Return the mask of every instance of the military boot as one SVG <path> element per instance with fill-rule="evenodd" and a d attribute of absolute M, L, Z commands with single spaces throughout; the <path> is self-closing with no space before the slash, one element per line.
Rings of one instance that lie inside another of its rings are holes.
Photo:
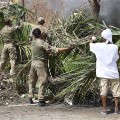
<path fill-rule="evenodd" d="M 32 99 L 33 98 L 29 98 L 29 103 L 32 104 L 34 103 Z"/>
<path fill-rule="evenodd" d="M 39 107 L 42 107 L 46 105 L 44 104 L 46 104 L 44 100 L 39 100 L 39 104 L 38 102 Z"/>

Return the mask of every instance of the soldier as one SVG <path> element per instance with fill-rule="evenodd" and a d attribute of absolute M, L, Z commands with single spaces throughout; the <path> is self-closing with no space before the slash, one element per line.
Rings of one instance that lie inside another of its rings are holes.
<path fill-rule="evenodd" d="M 2 77 L 2 71 L 4 67 L 5 62 L 7 61 L 8 57 L 10 57 L 10 63 L 11 67 L 10 72 L 10 76 L 13 76 L 15 73 L 15 67 L 17 55 L 16 54 L 15 39 L 15 31 L 23 26 L 19 26 L 13 27 L 12 25 L 12 21 L 10 19 L 6 19 L 4 22 L 5 26 L 4 27 L 0 32 L 0 34 L 4 44 L 1 55 L 0 66 L 0 73 Z"/>
<path fill-rule="evenodd" d="M 33 28 L 33 29 L 30 34 L 30 39 L 29 40 L 31 41 L 33 37 L 32 33 L 34 29 L 39 28 L 41 32 L 41 36 L 43 37 L 40 37 L 44 40 L 46 40 L 48 36 L 47 29 L 43 26 L 45 22 L 45 19 L 43 17 L 39 17 L 37 21 L 38 21 L 37 26 Z"/>
<path fill-rule="evenodd" d="M 32 33 L 34 29 L 39 28 L 41 32 L 41 39 L 42 39 L 47 42 L 51 45 L 50 37 L 48 32 L 47 28 L 44 27 L 45 21 L 44 17 L 39 17 L 37 21 L 37 26 L 34 27 L 31 32 L 30 35 L 29 41 L 32 41 L 33 37 L 34 38 L 32 34 Z M 48 78 L 50 81 L 50 73 L 48 68 L 47 70 L 49 71 L 47 71 L 49 76 Z M 48 61 L 48 65 L 47 68 L 49 65 L 49 58 Z"/>
<path fill-rule="evenodd" d="M 48 80 L 47 77 L 47 58 L 49 53 L 56 53 L 69 50 L 69 48 L 57 48 L 50 45 L 42 39 L 42 35 L 40 30 L 41 29 L 38 28 L 34 29 L 32 33 L 34 37 L 34 39 L 33 39 L 31 44 L 32 56 L 32 60 L 30 72 L 29 77 L 29 101 L 31 105 L 33 103 L 32 98 L 34 96 L 33 91 L 35 87 L 37 80 L 38 78 L 38 84 L 39 88 L 38 92 L 39 106 L 44 106 L 45 104 L 44 96 L 44 92 L 47 80 Z"/>

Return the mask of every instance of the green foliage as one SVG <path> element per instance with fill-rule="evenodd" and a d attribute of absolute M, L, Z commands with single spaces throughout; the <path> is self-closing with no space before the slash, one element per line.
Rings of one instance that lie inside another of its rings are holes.
<path fill-rule="evenodd" d="M 33 13 L 19 4 L 10 4 L 0 9 L 4 14 L 4 18 L 8 18 L 12 20 L 14 24 L 20 24 L 20 20 L 23 19 L 24 19 L 24 18 L 27 12 L 28 13 L 32 13 L 33 15 Z"/>
<path fill-rule="evenodd" d="M 62 101 L 66 99 L 72 100 L 73 103 L 84 103 L 87 101 L 86 100 L 95 102 L 99 100 L 99 81 L 96 77 L 95 68 L 95 57 L 89 50 L 89 42 L 91 38 L 92 35 L 95 35 L 98 39 L 100 42 L 101 38 L 100 36 L 101 30 L 105 28 L 105 26 L 95 22 L 91 19 L 86 14 L 81 11 L 72 14 L 68 19 L 64 20 L 54 20 L 49 29 L 50 39 L 53 46 L 60 47 L 72 47 L 75 49 L 70 49 L 68 52 L 60 53 L 56 55 L 50 55 L 49 58 L 49 65 L 48 63 L 49 70 L 49 74 L 53 78 L 51 82 L 48 87 L 49 91 L 54 95 L 54 100 L 57 101 Z M 25 24 L 24 23 L 24 27 L 16 32 L 16 36 L 18 57 L 17 73 L 16 80 L 18 85 L 26 85 L 28 81 L 28 75 L 30 67 L 31 57 L 31 52 L 28 39 L 30 33 L 31 27 L 31 25 Z M 17 4 L 13 4 L 8 6 L 1 9 L 0 15 L 1 21 L 6 17 L 10 17 L 13 21 L 15 25 L 20 23 L 20 19 L 29 11 Z M 114 36 L 113 38 L 115 43 L 119 45 L 120 41 L 120 29 L 111 26 Z M 4 27 L 3 26 L 2 21 L 0 24 L 0 28 Z"/>
<path fill-rule="evenodd" d="M 23 28 L 17 31 L 16 33 L 17 47 L 16 45 L 17 51 L 17 64 L 18 62 L 17 68 L 16 70 L 17 74 L 16 78 L 15 78 L 18 85 L 18 86 L 22 86 L 27 84 L 29 71 L 30 69 L 31 53 L 30 45 L 29 41 L 29 37 L 31 29 L 31 26 L 27 24 L 24 23 L 24 24 Z"/>
<path fill-rule="evenodd" d="M 25 8 L 24 8 L 19 4 L 11 4 L 9 5 L 4 7 L 0 9 L 0 29 L 3 28 L 4 24 L 3 23 L 4 19 L 9 18 L 12 20 L 14 26 L 18 25 L 23 24 L 23 27 L 22 28 L 17 30 L 15 34 L 16 45 L 17 53 L 17 66 L 16 71 L 17 75 L 16 78 L 16 82 L 18 85 L 22 85 L 27 84 L 28 76 L 27 76 L 29 72 L 30 64 L 30 62 L 29 62 L 31 58 L 31 51 L 29 41 L 29 35 L 32 28 L 31 25 L 24 22 L 24 24 L 22 23 L 23 21 L 24 16 L 25 18 L 26 13 L 31 13 L 30 11 Z M 7 71 L 9 67 L 10 69 L 10 65 L 8 65 L 6 71 Z M 27 67 L 25 66 L 27 63 Z M 22 68 L 22 72 L 21 70 Z"/>
<path fill-rule="evenodd" d="M 56 59 L 51 60 L 53 64 L 54 62 L 54 66 L 51 65 L 54 70 L 55 70 L 57 66 L 58 68 L 60 63 L 63 66 L 59 68 L 59 71 L 63 71 L 63 73 L 59 76 L 50 84 L 49 88 L 52 92 L 54 96 L 54 100 L 57 101 L 62 101 L 68 99 L 67 101 L 71 101 L 74 103 L 85 103 L 86 101 L 91 102 L 89 101 L 95 102 L 99 102 L 99 81 L 96 77 L 95 68 L 95 56 L 91 53 L 90 52 L 89 48 L 89 44 L 88 44 L 90 40 L 92 35 L 95 35 L 100 42 L 101 38 L 101 30 L 105 29 L 106 26 L 100 24 L 95 22 L 92 20 L 82 12 L 81 11 L 79 12 L 74 14 L 69 17 L 68 19 L 64 20 L 55 20 L 51 26 L 50 30 L 51 36 L 52 44 L 57 46 L 58 47 L 68 47 L 75 46 L 74 49 L 67 53 L 65 53 L 58 55 L 57 59 L 59 59 L 59 62 L 55 63 Z M 120 30 L 117 28 L 113 28 L 111 25 L 110 29 L 111 28 L 113 32 L 113 39 L 114 43 L 119 42 L 119 40 Z M 55 73 L 58 71 L 54 71 Z"/>

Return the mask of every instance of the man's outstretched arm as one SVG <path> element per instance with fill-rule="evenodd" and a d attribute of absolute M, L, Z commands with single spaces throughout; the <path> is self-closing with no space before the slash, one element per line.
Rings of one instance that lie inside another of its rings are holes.
<path fill-rule="evenodd" d="M 72 48 L 57 48 L 58 50 L 58 52 L 62 52 L 70 50 Z"/>

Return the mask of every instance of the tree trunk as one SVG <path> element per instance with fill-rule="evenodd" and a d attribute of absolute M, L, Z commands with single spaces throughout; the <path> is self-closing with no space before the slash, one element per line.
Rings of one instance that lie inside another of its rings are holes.
<path fill-rule="evenodd" d="M 99 5 L 100 0 L 88 0 L 90 4 L 92 10 L 92 14 L 95 20 L 98 21 L 99 17 L 100 7 L 100 3 Z"/>

